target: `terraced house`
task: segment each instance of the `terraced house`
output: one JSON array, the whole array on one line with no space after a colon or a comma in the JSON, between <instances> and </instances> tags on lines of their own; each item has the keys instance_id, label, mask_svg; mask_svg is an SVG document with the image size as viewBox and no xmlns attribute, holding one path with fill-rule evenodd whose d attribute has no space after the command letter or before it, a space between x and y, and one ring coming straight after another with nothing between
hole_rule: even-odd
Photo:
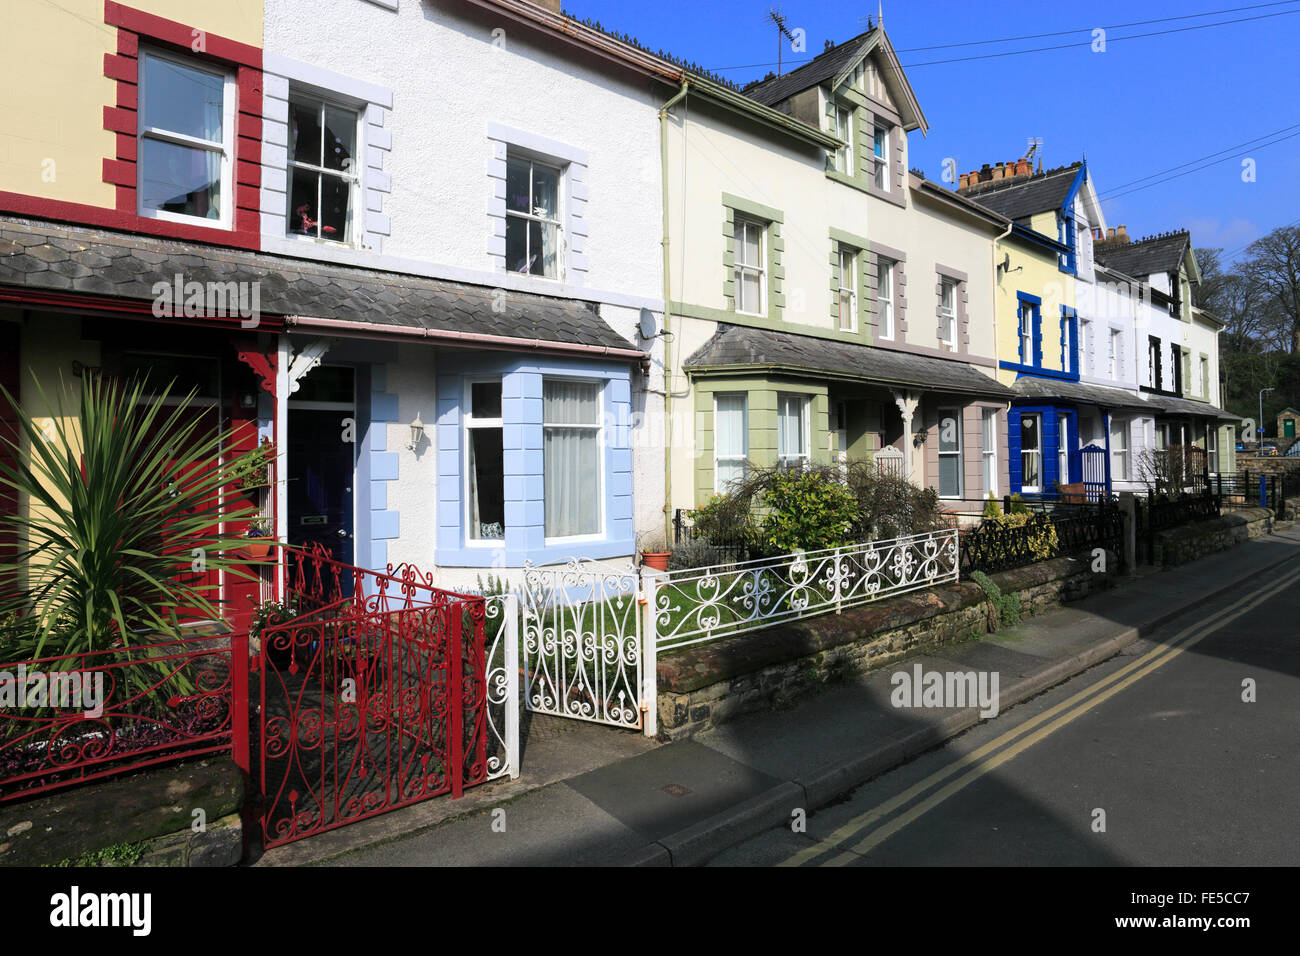
<instances>
[{"instance_id":1,"label":"terraced house","mask_svg":"<svg viewBox=\"0 0 1300 956\"><path fill-rule=\"evenodd\" d=\"M662 519L662 448L634 436L661 416L660 339L637 334L662 322L662 238L658 108L678 86L682 70L562 18L556 2L441 0L436 3L274 0L219 5L143 0L136 5L90 0L60 6L24 0L8 37L19 67L33 75L57 63L61 79L8 103L28 137L14 140L0 167L0 334L11 355L4 382L36 415L49 415L36 391L86 374L141 375L197 391L192 414L235 431L230 455L261 445L273 451L274 474L256 504L280 541L323 545L342 561L373 569L409 561L451 583L473 583L479 569L633 554L636 525ZM243 613L277 589L269 577L258 588L222 581L224 599ZM337 56L344 34L352 55Z\"/></svg>"},{"instance_id":2,"label":"terraced house","mask_svg":"<svg viewBox=\"0 0 1300 956\"><path fill-rule=\"evenodd\" d=\"M1214 474L1235 472L1235 434L1241 419L1222 410L1218 338L1224 323L1195 305L1194 290L1201 280L1189 232L1181 230L1133 241L1122 228L1096 244L1097 261L1107 268L1130 277L1136 289L1135 352L1139 392L1152 408L1143 443L1158 459L1166 459L1170 448L1199 450L1190 454L1196 469Z\"/></svg>"},{"instance_id":3,"label":"terraced house","mask_svg":"<svg viewBox=\"0 0 1300 956\"><path fill-rule=\"evenodd\" d=\"M1013 392L996 381L993 241L1009 221L908 170L908 136L929 126L884 31L877 26L786 74L746 87L731 103L689 81L673 111L667 140L670 318L674 338L669 363L673 429L669 503L676 508L698 507L753 465L871 461L935 489L950 512L974 514L987 494L1002 495L1009 484L1004 410Z\"/></svg>"}]
</instances>

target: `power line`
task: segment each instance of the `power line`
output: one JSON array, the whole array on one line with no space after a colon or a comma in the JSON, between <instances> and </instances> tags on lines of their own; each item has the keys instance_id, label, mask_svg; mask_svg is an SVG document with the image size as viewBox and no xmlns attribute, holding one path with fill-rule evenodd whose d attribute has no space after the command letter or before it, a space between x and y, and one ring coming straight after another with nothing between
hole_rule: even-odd
<instances>
[{"instance_id":1,"label":"power line","mask_svg":"<svg viewBox=\"0 0 1300 956\"><path fill-rule=\"evenodd\" d=\"M1245 141L1201 157L1113 187L1105 193L1099 195L1099 199L1109 197L1126 188L1176 171L1186 167L1222 156L1235 150L1239 150L1275 136L1279 136L1291 130L1300 130L1300 122Z\"/></svg>"},{"instance_id":2,"label":"power line","mask_svg":"<svg viewBox=\"0 0 1300 956\"><path fill-rule=\"evenodd\" d=\"M1088 46L1092 40L1080 40L1074 42L1033 48L918 62L899 65L904 69L925 66L989 59ZM1234 18L1208 23L1118 37L1107 37L1107 43L1123 40L1155 37L1299 13L1300 8L1249 17ZM997 39L910 48L894 52L909 52L1001 43L1086 32L1090 34L1094 27ZM1298 0L1275 0L1275 2L1213 11L1102 27L1108 30L1215 15L1222 13L1294 4ZM776 61L763 62L721 67L710 67L710 71L716 73L776 65ZM803 65L815 58L809 58Z\"/></svg>"},{"instance_id":3,"label":"power line","mask_svg":"<svg viewBox=\"0 0 1300 956\"><path fill-rule=\"evenodd\" d=\"M1112 201L1117 198L1150 188L1222 163L1235 158L1242 154L1238 153L1234 155L1225 157L1208 162L1200 166L1167 176L1154 182L1118 192L1113 191L1104 197L1099 197L1099 201ZM1264 148L1300 136L1300 130L1265 143L1258 144L1254 149Z\"/></svg>"}]
</instances>

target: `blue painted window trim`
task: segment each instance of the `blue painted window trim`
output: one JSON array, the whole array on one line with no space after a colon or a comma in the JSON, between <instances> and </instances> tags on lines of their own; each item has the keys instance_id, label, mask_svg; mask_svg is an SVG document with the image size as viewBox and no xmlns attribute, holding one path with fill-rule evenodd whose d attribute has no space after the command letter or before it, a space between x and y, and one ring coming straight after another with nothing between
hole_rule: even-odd
<instances>
[{"instance_id":1,"label":"blue painted window trim","mask_svg":"<svg viewBox=\"0 0 1300 956\"><path fill-rule=\"evenodd\" d=\"M438 372L438 450L437 565L456 567L521 567L527 560L535 564L561 563L573 558L605 559L631 555L635 549L631 431L631 367L623 364L544 358L506 353L468 357L463 353L450 353L440 361ZM547 377L603 380L602 401L604 462L602 480L605 521L603 537L547 543L545 536L543 453L542 382ZM506 508L505 536L499 545L468 545L464 516L464 434L462 414L466 379L501 378L504 481Z\"/></svg>"},{"instance_id":2,"label":"blue painted window trim","mask_svg":"<svg viewBox=\"0 0 1300 956\"><path fill-rule=\"evenodd\" d=\"M1077 311L1071 307L1061 306L1060 332L1061 364L1063 370L1069 368L1069 372L1064 374L1071 380L1079 380L1080 376L1078 330L1078 322Z\"/></svg>"},{"instance_id":3,"label":"blue painted window trim","mask_svg":"<svg viewBox=\"0 0 1300 956\"><path fill-rule=\"evenodd\" d=\"M1085 161L1076 176L1067 195L1063 201L1059 211L1061 230L1061 240L1068 248L1059 256L1059 265L1061 271L1077 277L1076 238L1076 224L1074 216L1074 204L1079 191L1087 176L1087 166Z\"/></svg>"}]
</instances>

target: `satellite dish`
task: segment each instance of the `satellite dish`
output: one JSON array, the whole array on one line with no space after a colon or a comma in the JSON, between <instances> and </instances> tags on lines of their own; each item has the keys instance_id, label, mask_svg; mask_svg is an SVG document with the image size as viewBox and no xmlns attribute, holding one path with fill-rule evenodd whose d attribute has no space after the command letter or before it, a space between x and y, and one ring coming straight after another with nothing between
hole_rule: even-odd
<instances>
[{"instance_id":1,"label":"satellite dish","mask_svg":"<svg viewBox=\"0 0 1300 956\"><path fill-rule=\"evenodd\" d=\"M642 308L640 311L640 336L644 339L650 340L656 337L658 331L654 314L649 308Z\"/></svg>"}]
</instances>

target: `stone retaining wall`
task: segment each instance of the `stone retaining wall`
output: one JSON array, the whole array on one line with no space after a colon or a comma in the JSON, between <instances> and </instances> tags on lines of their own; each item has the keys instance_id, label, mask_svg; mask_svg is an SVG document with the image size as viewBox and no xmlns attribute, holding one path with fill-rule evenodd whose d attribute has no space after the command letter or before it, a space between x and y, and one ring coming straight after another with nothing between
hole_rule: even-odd
<instances>
[{"instance_id":1,"label":"stone retaining wall","mask_svg":"<svg viewBox=\"0 0 1300 956\"><path fill-rule=\"evenodd\" d=\"M1270 533L1273 525L1273 513L1268 509L1253 507L1224 513L1220 517L1158 532L1154 535L1153 564L1167 566L1183 564L1220 551L1227 550L1249 539Z\"/></svg>"},{"instance_id":2,"label":"stone retaining wall","mask_svg":"<svg viewBox=\"0 0 1300 956\"><path fill-rule=\"evenodd\" d=\"M234 866L242 858L243 838L239 812L246 795L242 773L229 757L209 757L136 773L90 785L72 788L0 808L0 866L30 866L49 865L124 844L144 844L143 853L136 865L190 866ZM196 833L195 822L201 818L204 827Z\"/></svg>"},{"instance_id":3,"label":"stone retaining wall","mask_svg":"<svg viewBox=\"0 0 1300 956\"><path fill-rule=\"evenodd\" d=\"M661 732L674 739L687 737L746 713L780 707L834 679L886 666L916 652L977 637L988 631L988 606L982 589L972 582L960 582L902 595L835 614L828 614L666 653L657 661L659 724ZM1004 594L1018 593L1025 618L1110 586L1112 574L1093 571L1087 559L1060 558L990 576ZM1106 568L1118 566L1113 554L1107 559Z\"/></svg>"}]
</instances>

